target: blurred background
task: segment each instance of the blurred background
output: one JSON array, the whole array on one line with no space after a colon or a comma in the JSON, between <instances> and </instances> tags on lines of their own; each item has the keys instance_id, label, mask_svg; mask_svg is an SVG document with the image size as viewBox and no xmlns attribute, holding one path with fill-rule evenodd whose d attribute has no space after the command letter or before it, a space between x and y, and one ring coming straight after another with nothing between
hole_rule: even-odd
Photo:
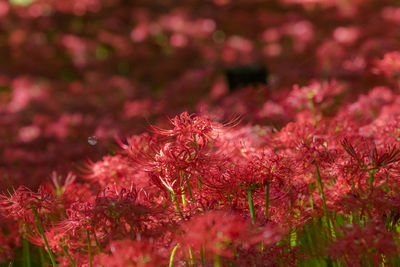
<instances>
[{"instance_id":1,"label":"blurred background","mask_svg":"<svg viewBox=\"0 0 400 267\"><path fill-rule=\"evenodd\" d=\"M341 99L351 99L377 85L398 86L396 81L387 78L376 70L376 62L386 53L400 48L400 2L392 0L185 0L178 1L112 0L0 0L0 191L23 183L27 186L34 187L44 180L49 180L53 171L63 175L80 168L89 160L94 161L115 150L115 137L123 138L148 130L150 123L163 126L167 117L186 111L204 114L222 122L239 117L243 123L257 123L277 128L292 120L297 107L285 99L292 93L294 84L305 85L314 80L332 82L342 90Z\"/></svg>"}]
</instances>

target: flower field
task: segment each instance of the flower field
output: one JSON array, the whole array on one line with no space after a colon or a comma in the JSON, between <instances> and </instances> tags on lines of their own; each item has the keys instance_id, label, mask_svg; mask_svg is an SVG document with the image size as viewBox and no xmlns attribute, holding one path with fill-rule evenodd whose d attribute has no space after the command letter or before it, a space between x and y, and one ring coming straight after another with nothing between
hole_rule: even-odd
<instances>
[{"instance_id":1,"label":"flower field","mask_svg":"<svg viewBox=\"0 0 400 267\"><path fill-rule=\"evenodd\" d=\"M55 266L120 267L196 266L200 267L249 266L400 266L400 30L400 6L395 0L202 0L163 1L85 0L0 0L0 266Z\"/></svg>"}]
</instances>

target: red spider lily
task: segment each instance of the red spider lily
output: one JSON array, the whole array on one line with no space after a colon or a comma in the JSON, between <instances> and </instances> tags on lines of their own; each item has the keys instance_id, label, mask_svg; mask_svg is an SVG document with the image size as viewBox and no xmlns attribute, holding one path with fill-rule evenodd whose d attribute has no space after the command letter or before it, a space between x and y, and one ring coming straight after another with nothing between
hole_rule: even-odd
<instances>
[{"instance_id":1,"label":"red spider lily","mask_svg":"<svg viewBox=\"0 0 400 267\"><path fill-rule=\"evenodd\" d=\"M145 240L141 241L135 241L124 239L125 240L112 241L109 246L110 254L102 254L97 256L94 260L95 266L114 267L126 266L145 267L157 267L166 266L167 262L166 251L157 246L153 243L149 242Z\"/></svg>"},{"instance_id":2,"label":"red spider lily","mask_svg":"<svg viewBox=\"0 0 400 267\"><path fill-rule=\"evenodd\" d=\"M289 246L285 245L275 245L271 246L268 246L262 254L259 253L259 248L255 247L245 248L238 248L238 255L237 259L235 263L240 266L249 266L272 267L276 267L281 266L283 261L285 266L299 266L296 262L299 258L300 259L305 257L296 248L288 250Z\"/></svg>"},{"instance_id":3,"label":"red spider lily","mask_svg":"<svg viewBox=\"0 0 400 267\"><path fill-rule=\"evenodd\" d=\"M185 176L190 176L192 172L196 170L198 164L198 160L186 149L175 145L171 143L166 143L161 149L154 157L153 161L148 163L147 171L149 172L153 182L158 186L165 190L176 193L180 191L182 186L186 183Z\"/></svg>"},{"instance_id":4,"label":"red spider lily","mask_svg":"<svg viewBox=\"0 0 400 267\"><path fill-rule=\"evenodd\" d=\"M127 139L127 144L123 144L120 140L116 139L123 150L122 153L127 154L136 161L140 163L146 162L146 160L151 160L153 156L157 151L158 145L157 147L158 140L154 137L147 133L144 133L140 135L133 135Z\"/></svg>"},{"instance_id":5,"label":"red spider lily","mask_svg":"<svg viewBox=\"0 0 400 267\"><path fill-rule=\"evenodd\" d=\"M259 153L255 153L248 159L251 164L257 169L256 174L260 176L260 180L264 185L267 181L279 183L289 177L294 176L295 172L295 162L291 161L293 160L287 156L276 153L268 149L265 149Z\"/></svg>"},{"instance_id":6,"label":"red spider lily","mask_svg":"<svg viewBox=\"0 0 400 267\"><path fill-rule=\"evenodd\" d=\"M87 246L86 240L84 239L84 235L76 235L76 232L72 233L68 232L65 228L59 226L55 226L50 228L46 232L46 238L48 242L50 249L58 254L64 254L66 247L69 251L83 248ZM33 244L39 246L45 247L45 243L42 237L38 236L30 236L29 241Z\"/></svg>"},{"instance_id":7,"label":"red spider lily","mask_svg":"<svg viewBox=\"0 0 400 267\"><path fill-rule=\"evenodd\" d=\"M361 147L362 151L356 151L354 147L350 143L347 139L342 140L342 145L345 150L351 157L354 160L363 168L367 171L377 171L380 169L390 169L396 163L400 161L400 149L395 146L387 146L382 149L377 150L375 143L368 144L366 140L363 141L365 147Z\"/></svg>"},{"instance_id":8,"label":"red spider lily","mask_svg":"<svg viewBox=\"0 0 400 267\"><path fill-rule=\"evenodd\" d=\"M398 211L399 211L398 200L390 195L390 194L381 189L375 189L372 193L368 191L364 191L357 188L356 191L352 190L347 192L343 191L336 196L336 200L332 205L338 212L343 213L352 214L359 219L366 217L380 221L388 220L391 222L397 221ZM335 197L332 196L332 199L335 199Z\"/></svg>"},{"instance_id":9,"label":"red spider lily","mask_svg":"<svg viewBox=\"0 0 400 267\"><path fill-rule=\"evenodd\" d=\"M343 88L338 82L334 80L330 82L320 82L315 80L311 81L309 85L302 87L296 84L287 99L288 104L300 110L305 108L313 111L314 109L319 108L331 108L337 101L338 96L343 92Z\"/></svg>"},{"instance_id":10,"label":"red spider lily","mask_svg":"<svg viewBox=\"0 0 400 267\"><path fill-rule=\"evenodd\" d=\"M207 257L211 257L216 254L231 258L235 249L242 246L249 246L263 242L265 244L269 244L277 242L282 237L276 228L267 226L267 227L260 229L251 228L249 222L234 214L222 211L211 211L213 212L208 212L203 215L198 215L194 217L188 222L182 225L181 230L182 231L180 239L181 243L197 251L203 250Z\"/></svg>"},{"instance_id":11,"label":"red spider lily","mask_svg":"<svg viewBox=\"0 0 400 267\"><path fill-rule=\"evenodd\" d=\"M150 212L149 208L138 202L138 196L136 191L123 189L119 193L105 189L103 193L97 196L94 203L75 202L67 211L67 218L60 223L60 227L66 231L70 232L74 236L80 236L84 232L88 230L94 232L98 231L112 235L126 234L129 232L144 231L146 227L146 222L150 220L147 216ZM126 227L121 227L121 225L126 225Z\"/></svg>"},{"instance_id":12,"label":"red spider lily","mask_svg":"<svg viewBox=\"0 0 400 267\"><path fill-rule=\"evenodd\" d=\"M201 171L200 175L202 183L204 187L207 191L208 197L206 196L209 199L227 198L228 201L235 203L243 193L244 189L241 178L244 177L248 178L248 180L254 179L253 177L241 176L240 175L239 171L244 169L238 166L233 165L229 162L230 158L226 158L223 160L217 161L209 165Z\"/></svg>"},{"instance_id":13,"label":"red spider lily","mask_svg":"<svg viewBox=\"0 0 400 267\"><path fill-rule=\"evenodd\" d=\"M147 216L150 212L149 208L143 205L145 203L139 203L138 192L133 189L129 190L123 189L118 193L106 189L102 195L100 195L96 198L93 210L93 219L94 225L99 225L103 223L112 229L118 228L120 224L125 222L132 228L131 231L143 231L144 222L148 220Z\"/></svg>"},{"instance_id":14,"label":"red spider lily","mask_svg":"<svg viewBox=\"0 0 400 267\"><path fill-rule=\"evenodd\" d=\"M392 166L391 165L400 161L400 150L396 145L390 146L385 147L385 148L378 151L375 145L371 148L368 158L369 161L372 165L374 169L379 169L383 168L388 169Z\"/></svg>"},{"instance_id":15,"label":"red spider lily","mask_svg":"<svg viewBox=\"0 0 400 267\"><path fill-rule=\"evenodd\" d=\"M74 202L66 211L67 218L59 223L60 228L65 232L67 232L73 236L80 236L81 234L80 232L92 229L92 225L96 222L93 221L94 213L93 208L93 204L86 202Z\"/></svg>"},{"instance_id":16,"label":"red spider lily","mask_svg":"<svg viewBox=\"0 0 400 267\"><path fill-rule=\"evenodd\" d=\"M114 156L106 156L100 161L94 163L90 163L84 171L83 177L93 183L99 184L101 188L103 188L109 185L118 186L119 190L123 188L128 188L134 185L141 187L147 187L149 183L149 178L145 174L143 167L132 161L125 156L121 155Z\"/></svg>"},{"instance_id":17,"label":"red spider lily","mask_svg":"<svg viewBox=\"0 0 400 267\"><path fill-rule=\"evenodd\" d=\"M197 116L194 114L189 115L187 112L183 112L180 116L170 119L170 123L172 124L174 128L170 130L160 129L162 128L153 127L155 133L162 136L170 137L175 138L177 143L182 145L184 147L190 149L200 150L207 146L208 142L213 139L217 137L222 126L212 121L208 118Z\"/></svg>"},{"instance_id":18,"label":"red spider lily","mask_svg":"<svg viewBox=\"0 0 400 267\"><path fill-rule=\"evenodd\" d=\"M396 0L280 0L272 1L194 0L188 1L0 0L0 192L24 184L14 195L0 196L0 266L9 264L8 256L17 265L31 266L39 264L38 246L27 246L27 241L47 249L54 265L52 250L60 266L97 266L166 266L174 245L179 244L175 260L169 265L206 266L238 266L381 265L398 266L400 256L390 257L400 246L397 234L400 211L400 145L400 99L398 81L400 74L400 41L400 8ZM256 62L269 64L268 85L249 86L230 93L222 76L223 69L251 70ZM69 169L87 158L93 159L77 180L69 173ZM239 115L248 125L232 129L222 122ZM115 152L111 144L113 137L134 134L125 141L117 140L121 148ZM336 225L354 224L351 230L329 229L329 218ZM47 185L49 174L54 170L67 174L65 182L54 172L52 186ZM155 124L151 133L143 133L145 120ZM170 120L163 120L164 114L172 116ZM42 266L49 264L45 254Z\"/></svg>"},{"instance_id":19,"label":"red spider lily","mask_svg":"<svg viewBox=\"0 0 400 267\"><path fill-rule=\"evenodd\" d=\"M382 256L389 257L397 254L398 250L394 241L392 233L388 232L382 224L374 221L368 221L364 227L358 224L349 225L342 228L343 232L343 236L330 246L328 253L335 259L342 259L349 266L364 266L363 261L363 257L366 257L371 260L373 265L378 265L382 260Z\"/></svg>"},{"instance_id":20,"label":"red spider lily","mask_svg":"<svg viewBox=\"0 0 400 267\"><path fill-rule=\"evenodd\" d=\"M186 245L198 251L202 249L211 257L215 254L223 255L229 257L233 257L233 250L240 245L240 240L245 238L249 224L247 222L236 215L230 213L219 211L213 211L205 214L196 216L182 226L181 242Z\"/></svg>"},{"instance_id":21,"label":"red spider lily","mask_svg":"<svg viewBox=\"0 0 400 267\"><path fill-rule=\"evenodd\" d=\"M22 221L31 224L36 224L33 216L32 209L35 209L38 213L43 215L50 214L55 210L55 198L53 194L52 194L43 187L39 188L37 193L34 192L25 187L21 186L12 194L8 197L4 195L0 195L0 205L2 214L7 217L12 218L18 221Z\"/></svg>"},{"instance_id":22,"label":"red spider lily","mask_svg":"<svg viewBox=\"0 0 400 267\"><path fill-rule=\"evenodd\" d=\"M400 74L400 52L398 51L393 51L395 52L386 53L383 58L383 59L377 61L376 64L378 71L382 72L385 76L390 77L398 77Z\"/></svg>"},{"instance_id":23,"label":"red spider lily","mask_svg":"<svg viewBox=\"0 0 400 267\"><path fill-rule=\"evenodd\" d=\"M68 173L64 181L62 183L62 177L58 175L57 176L57 172L53 171L51 175L51 179L53 183L54 187L55 185L57 195L62 194L69 186L73 184L76 178L76 175L75 175L71 172Z\"/></svg>"}]
</instances>

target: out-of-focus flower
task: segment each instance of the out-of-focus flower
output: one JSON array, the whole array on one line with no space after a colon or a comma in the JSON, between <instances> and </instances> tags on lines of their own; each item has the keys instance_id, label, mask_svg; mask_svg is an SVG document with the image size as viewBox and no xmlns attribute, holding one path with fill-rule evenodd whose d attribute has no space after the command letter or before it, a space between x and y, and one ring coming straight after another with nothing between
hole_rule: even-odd
<instances>
[{"instance_id":1,"label":"out-of-focus flower","mask_svg":"<svg viewBox=\"0 0 400 267\"><path fill-rule=\"evenodd\" d=\"M95 257L94 262L97 266L104 266L117 267L124 266L147 267L158 267L165 266L167 263L166 251L161 250L152 243L145 241L135 241L124 239L125 240L113 241L109 244L110 254L101 254Z\"/></svg>"},{"instance_id":2,"label":"out-of-focus flower","mask_svg":"<svg viewBox=\"0 0 400 267\"><path fill-rule=\"evenodd\" d=\"M389 257L398 253L396 245L393 238L393 235L385 229L383 224L372 221L368 221L364 227L358 224L349 225L342 228L343 232L343 237L339 239L330 246L328 253L335 259L341 258L350 266L363 266L363 257L367 257L373 265L379 265L382 260L382 255Z\"/></svg>"},{"instance_id":3,"label":"out-of-focus flower","mask_svg":"<svg viewBox=\"0 0 400 267\"><path fill-rule=\"evenodd\" d=\"M383 59L376 61L376 63L377 71L382 73L386 76L390 78L395 77L399 77L400 75L400 52L398 51L393 51L395 52L386 53L383 58Z\"/></svg>"},{"instance_id":4,"label":"out-of-focus flower","mask_svg":"<svg viewBox=\"0 0 400 267\"><path fill-rule=\"evenodd\" d=\"M226 212L218 211L210 212L203 215L198 215L182 226L182 235L181 239L182 243L196 250L204 249L206 253L211 253L210 257L216 254L222 255L230 257L233 256L233 251L241 242L246 236L249 225L248 223L236 215L230 214Z\"/></svg>"}]
</instances>

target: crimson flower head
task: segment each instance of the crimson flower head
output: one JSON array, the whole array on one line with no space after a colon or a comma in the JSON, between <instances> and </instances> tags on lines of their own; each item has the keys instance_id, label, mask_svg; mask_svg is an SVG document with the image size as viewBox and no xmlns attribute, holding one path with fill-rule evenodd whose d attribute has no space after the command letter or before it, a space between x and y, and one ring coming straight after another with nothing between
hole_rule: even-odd
<instances>
[{"instance_id":1,"label":"crimson flower head","mask_svg":"<svg viewBox=\"0 0 400 267\"><path fill-rule=\"evenodd\" d=\"M0 207L4 216L25 222L35 222L33 214L32 209L34 209L40 214L46 213L50 213L54 210L55 204L55 199L51 192L46 191L44 187L40 187L36 193L27 188L21 185L12 195L8 197L4 195L0 195Z\"/></svg>"},{"instance_id":2,"label":"crimson flower head","mask_svg":"<svg viewBox=\"0 0 400 267\"><path fill-rule=\"evenodd\" d=\"M167 259L163 250L155 246L155 244L144 240L142 241L135 241L124 239L126 240L112 241L110 244L110 254L102 254L96 257L94 261L95 266L114 267L126 266L143 267L155 267L166 266L167 262Z\"/></svg>"},{"instance_id":3,"label":"crimson flower head","mask_svg":"<svg viewBox=\"0 0 400 267\"><path fill-rule=\"evenodd\" d=\"M240 241L244 239L249 226L248 222L236 215L222 211L215 211L196 216L181 227L183 232L181 238L182 244L186 244L192 248L199 250L203 247L207 253L223 255L229 257L233 256L233 249L240 244Z\"/></svg>"},{"instance_id":4,"label":"crimson flower head","mask_svg":"<svg viewBox=\"0 0 400 267\"><path fill-rule=\"evenodd\" d=\"M350 142L346 137L342 142L342 146L347 153L351 156L352 160L356 161L361 167L367 170L378 170L382 168L390 168L394 164L400 162L400 149L393 145L378 149L374 142L367 142L367 140L363 140L362 144L356 149Z\"/></svg>"},{"instance_id":5,"label":"crimson flower head","mask_svg":"<svg viewBox=\"0 0 400 267\"><path fill-rule=\"evenodd\" d=\"M381 72L387 77L398 77L400 74L400 51L392 51L394 52L386 53L383 58L383 59L377 61L376 64L379 72Z\"/></svg>"},{"instance_id":6,"label":"crimson flower head","mask_svg":"<svg viewBox=\"0 0 400 267\"><path fill-rule=\"evenodd\" d=\"M147 184L146 178L143 174L142 167L134 162L132 163L128 158L121 155L117 155L113 156L106 156L100 161L94 163L90 163L87 167L86 173L84 177L91 182L97 182L101 187L105 187L111 184L117 185L119 188L128 187L133 184L143 186Z\"/></svg>"},{"instance_id":7,"label":"crimson flower head","mask_svg":"<svg viewBox=\"0 0 400 267\"><path fill-rule=\"evenodd\" d=\"M382 255L389 257L397 253L397 248L391 233L386 230L384 224L373 221L370 221L363 227L358 224L349 225L343 228L344 236L331 245L328 253L336 259L341 258L345 260L347 266L363 266L363 258L365 257L373 261L373 266L378 266L382 261Z\"/></svg>"},{"instance_id":8,"label":"crimson flower head","mask_svg":"<svg viewBox=\"0 0 400 267\"><path fill-rule=\"evenodd\" d=\"M338 82L334 80L329 82L321 82L314 80L309 83L309 85L301 87L298 84L294 85L293 89L287 99L287 103L291 106L301 110L305 108L312 109L316 107L309 105L321 105L321 107L326 107L331 106L335 103L335 98L343 92L343 88Z\"/></svg>"},{"instance_id":9,"label":"crimson flower head","mask_svg":"<svg viewBox=\"0 0 400 267\"><path fill-rule=\"evenodd\" d=\"M142 133L144 134L130 136L127 140L127 144L124 144L121 140L117 139L117 141L123 150L123 154L127 154L136 161L142 162L140 161L151 159L151 155L155 153L153 148L156 147L157 142L156 138L147 133Z\"/></svg>"},{"instance_id":10,"label":"crimson flower head","mask_svg":"<svg viewBox=\"0 0 400 267\"><path fill-rule=\"evenodd\" d=\"M74 236L79 235L82 230L86 230L92 228L93 218L93 204L86 202L81 202L77 201L70 206L66 211L67 218L64 221L60 222L60 228Z\"/></svg>"},{"instance_id":11,"label":"crimson flower head","mask_svg":"<svg viewBox=\"0 0 400 267\"><path fill-rule=\"evenodd\" d=\"M207 146L208 142L216 137L219 133L219 130L223 127L220 124L213 122L208 118L203 116L198 116L194 114L189 114L186 112L184 112L178 116L169 120L174 128L169 130L156 127L153 128L156 134L167 137L175 138L177 142L187 148L193 148L199 150Z\"/></svg>"},{"instance_id":12,"label":"crimson flower head","mask_svg":"<svg viewBox=\"0 0 400 267\"><path fill-rule=\"evenodd\" d=\"M119 192L115 192L111 190L105 189L103 194L98 196L96 199L93 211L93 224L100 224L103 222L117 229L121 222L125 222L136 228L136 230L141 227L143 222L146 220L146 216L149 212L149 209L143 205L139 203L138 198L138 194L136 190L132 189L131 190L123 189Z\"/></svg>"},{"instance_id":13,"label":"crimson flower head","mask_svg":"<svg viewBox=\"0 0 400 267\"><path fill-rule=\"evenodd\" d=\"M72 172L69 172L63 182L62 180L63 180L62 176L58 175L57 172L53 171L51 175L51 179L55 188L56 194L58 195L62 195L69 186L73 184L76 178L76 174L75 176Z\"/></svg>"},{"instance_id":14,"label":"crimson flower head","mask_svg":"<svg viewBox=\"0 0 400 267\"><path fill-rule=\"evenodd\" d=\"M137 193L135 190L129 190L123 189L119 192L115 192L111 190L105 189L103 193L97 196L94 203L86 202L76 202L72 204L70 208L66 210L67 218L60 223L60 227L66 231L68 231L74 236L78 236L87 230L94 230L99 229L108 234L112 235L120 231L125 231L125 227L119 227L124 224L130 225L130 228L136 230L142 230L144 226L143 224L146 219L149 212L148 208L138 202Z\"/></svg>"}]
</instances>

